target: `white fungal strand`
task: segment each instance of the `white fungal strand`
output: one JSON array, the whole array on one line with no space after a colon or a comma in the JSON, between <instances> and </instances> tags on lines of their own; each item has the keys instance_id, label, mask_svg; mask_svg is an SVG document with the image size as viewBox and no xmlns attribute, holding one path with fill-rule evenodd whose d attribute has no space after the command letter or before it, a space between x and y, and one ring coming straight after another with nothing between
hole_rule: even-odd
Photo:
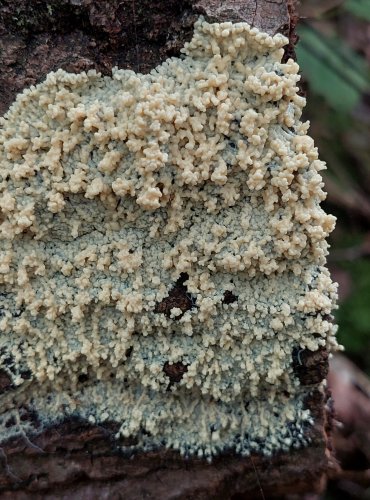
<instances>
[{"instance_id":1,"label":"white fungal strand","mask_svg":"<svg viewBox=\"0 0 370 500\"><path fill-rule=\"evenodd\" d=\"M326 268L327 238L336 220L319 207L325 196L319 172L324 167L300 117L305 100L298 95L298 65L291 60L281 63L286 38L281 35L271 37L244 23L209 24L201 18L196 24L193 38L185 47L181 58L170 58L147 75L115 69L109 78L94 72L72 74L59 70L20 94L0 123L0 358L19 386L29 378L35 387L24 395L46 425L72 412L95 423L111 420L121 423L120 436L134 436L142 449L163 444L190 455L209 456L231 448L243 454L255 450L266 453L304 444L304 425L311 419L303 404L304 391L293 372L292 351L335 347L335 328L327 318L336 300L336 289ZM2 438L9 434L3 419Z\"/></svg>"}]
</instances>

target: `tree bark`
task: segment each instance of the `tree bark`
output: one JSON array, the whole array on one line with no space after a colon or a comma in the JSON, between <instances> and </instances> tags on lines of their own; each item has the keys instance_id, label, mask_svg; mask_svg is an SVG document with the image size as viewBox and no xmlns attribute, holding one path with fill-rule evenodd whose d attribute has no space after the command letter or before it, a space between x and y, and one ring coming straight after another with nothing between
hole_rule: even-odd
<instances>
[{"instance_id":1,"label":"tree bark","mask_svg":"<svg viewBox=\"0 0 370 500\"><path fill-rule=\"evenodd\" d=\"M326 396L318 386L326 376L328 365L326 351L306 352L291 360L301 383L307 387L306 406L311 410L315 423L309 431L310 445L303 449L277 454L270 458L258 455L246 458L229 455L218 457L212 464L196 459L184 459L169 449L127 457L121 453L114 438L119 424L112 423L96 426L83 421L69 419L37 436L26 436L3 443L0 449L0 498L23 499L73 498L80 499L124 498L131 499L214 499L275 498L321 491L330 460L330 441L331 411ZM288 36L290 41L285 54L286 59L294 55L296 17L293 0L147 0L1 0L0 5L0 113L4 113L17 94L25 88L42 80L48 72L61 68L75 73L94 68L106 75L116 66L146 73L169 56L177 56L185 41L191 39L193 22L202 14L212 21L245 21L272 35L279 32ZM0 393L16 391L5 372L0 370ZM25 418L38 418L29 412Z\"/></svg>"}]
</instances>

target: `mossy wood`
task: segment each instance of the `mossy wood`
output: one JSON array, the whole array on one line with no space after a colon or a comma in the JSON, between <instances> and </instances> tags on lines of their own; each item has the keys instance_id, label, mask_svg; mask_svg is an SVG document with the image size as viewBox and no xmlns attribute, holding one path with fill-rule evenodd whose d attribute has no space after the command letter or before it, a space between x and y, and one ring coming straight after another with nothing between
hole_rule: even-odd
<instances>
[{"instance_id":1,"label":"mossy wood","mask_svg":"<svg viewBox=\"0 0 370 500\"><path fill-rule=\"evenodd\" d=\"M214 443L209 445L204 442L204 435L188 417L174 439L174 432L166 432L157 414L151 425L154 433L163 436L164 443L190 456L183 458L176 451L165 449L148 450L154 444L145 426L138 432L139 443L148 451L138 451L131 429L123 429L119 411L116 420L111 418L112 410L71 412L71 401L66 402L67 414L63 421L44 427L45 415L50 419L56 403L38 411L24 403L24 391L36 391L30 377L38 379L37 399L41 393L40 382L56 379L54 390L58 391L58 370L66 368L56 364L54 373L39 348L30 351L23 372L21 363L14 372L14 359L2 355L4 366L0 374L0 388L3 403L19 401L14 416L6 421L7 431L17 436L7 440L0 449L2 469L0 487L6 497L119 498L253 498L261 494L261 487L266 497L319 490L328 464L327 437L330 417L326 409L326 397L320 384L327 372L327 346L333 342L329 334L329 344L311 339L301 344L314 350L291 346L288 369L299 383L298 403L293 405L297 428L278 414L276 424L286 428L278 428L272 439L264 438L260 454L256 430L252 428L252 444L239 436L234 447L231 435L214 429ZM31 9L29 2L3 3L0 30L3 53L1 83L3 90L1 103L5 112L17 93L30 85L42 81L49 72L61 68L72 73L95 69L110 75L113 66L147 73L170 56L176 56L192 35L194 21L202 14L211 22L246 22L273 36L281 32L290 38L283 60L291 56L295 40L294 27L296 22L292 5L283 1L269 2L222 2L202 0L195 2L101 2L72 0L60 2L35 1ZM170 274L164 278L166 287L153 299L153 313L157 318L159 330L175 319L186 331L186 319L196 310L206 317L211 309L196 273L188 275L186 266L176 265L172 275L176 277L171 288ZM144 384L155 390L163 384L167 384L168 401L184 383L191 387L197 378L196 363L189 355L178 353L179 346L163 364L160 374L153 369L153 380ZM108 204L125 195L137 192L136 202L143 210L156 211L166 199L171 204L174 194L165 174L156 184L142 187L133 173L131 183L115 177L110 184L114 194ZM230 399L226 396L227 382L220 377L200 379L210 398L223 400L225 405L217 407L227 414L227 404L235 404L243 377L234 373ZM249 301L237 278L231 285L210 293L220 312L235 311L243 301ZM318 297L310 289L301 305L301 312L313 316L316 301L320 300L322 313L319 319L309 318L310 328L317 328L319 338L324 338L331 325L324 296ZM128 248L116 247L121 272L133 273L148 258ZM280 371L284 365L278 364L262 375L268 383L277 384L280 402L289 401L292 382L281 383ZM136 282L131 297L118 297L118 310L141 313L140 305L144 292ZM53 184L47 195L47 207L53 219L70 203ZM72 358L70 383L77 385L77 395L94 398L99 394L78 389L89 381L89 370L81 371L78 362L74 367ZM228 156L226 155L210 177L220 191L227 182L227 168L233 169L234 151ZM23 208L14 215L15 225L7 227L6 231L19 234L32 225L34 214L20 202ZM112 151L96 159L100 171L109 176L121 158L119 153ZM229 125L224 110L218 126L229 139L228 145L243 147L241 138ZM100 178L90 179L84 194L88 200L104 196L105 186ZM9 136L5 145L9 161L17 161L17 155L21 154L25 139L13 139ZM270 329L279 333L290 314L291 304L269 319ZM2 199L3 213L14 212L14 196L18 196L9 183L10 189ZM279 269L279 257L260 260L259 269L268 274ZM247 182L249 190L262 189L264 184L256 167ZM136 351L131 344L120 342L124 352L117 354L117 359L135 359ZM335 296L321 269L314 279L320 283L315 286ZM210 232L216 237L223 237L224 226L210 216ZM223 274L241 265L223 254ZM197 185L193 172L185 167L181 183ZM78 324L85 310L74 303L71 322ZM187 56L195 58L203 31L188 49ZM297 154L306 153L312 147L309 142L297 140ZM35 255L32 261L25 263L42 276L42 266ZM155 268L145 270L150 280L159 285L164 277L155 275ZM23 312L21 308L11 314L21 334L23 327L17 319ZM261 395L266 388L251 384L250 395ZM169 412L166 420L172 430L179 418ZM214 209L215 199L204 196L205 205L210 212ZM249 83L252 92L265 92L252 78ZM81 179L75 174L71 191L81 188ZM27 285L26 273L18 270L18 283ZM295 118L287 113L284 126L290 128L295 122ZM274 228L277 237L285 232L277 218ZM213 457L212 464L194 457L194 453ZM92 79L88 86L90 90L97 78L92 72L84 80ZM51 118L59 120L61 110L54 107ZM65 276L72 272L65 263L59 262ZM68 228L64 236L79 232L78 223L75 228ZM224 202L234 195L230 189L223 192ZM322 264L321 243L317 247L318 264ZM294 74L293 62L284 67L288 74ZM174 62L173 68L161 70L167 78L168 71L179 72ZM23 167L13 175L20 177L28 176ZM246 112L245 127L249 127L253 117ZM118 83L127 74L117 71L115 78ZM330 231L331 222L330 218L320 221ZM126 382L138 375L122 373ZM298 238L294 248L298 253L303 240ZM308 192L315 189L315 179L307 185ZM164 93L163 110L171 104ZM89 115L87 128L96 126ZM58 80L69 79L65 73L59 73ZM43 428L41 434L32 434L31 429L39 429ZM100 345L98 356L104 356L104 346ZM275 251L283 256L285 250L282 246ZM140 84L137 77L132 76L134 86ZM221 35L226 38L230 32L225 28ZM288 449L292 444L301 445L299 449ZM88 349L82 341L81 348L88 355ZM79 120L79 107L72 120ZM32 358L36 355L41 357L32 365ZM144 368L137 372L148 378ZM7 253L3 262L4 270L7 265ZM78 278L89 281L91 275ZM271 293L276 293L279 287L272 287ZM175 216L172 226L179 223ZM57 228L63 232L63 223ZM252 451L252 455L239 456ZM100 370L103 378L108 375Z\"/></svg>"}]
</instances>

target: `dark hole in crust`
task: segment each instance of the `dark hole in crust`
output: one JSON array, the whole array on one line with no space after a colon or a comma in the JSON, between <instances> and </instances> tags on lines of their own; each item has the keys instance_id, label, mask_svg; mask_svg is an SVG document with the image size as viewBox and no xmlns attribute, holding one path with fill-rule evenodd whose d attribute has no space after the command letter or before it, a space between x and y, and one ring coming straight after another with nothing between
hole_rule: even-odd
<instances>
[{"instance_id":1,"label":"dark hole in crust","mask_svg":"<svg viewBox=\"0 0 370 500\"><path fill-rule=\"evenodd\" d=\"M37 412L33 409L31 408L27 405L21 405L19 408L20 421L24 422L26 421L32 423L34 428L38 428L40 425L40 421Z\"/></svg>"},{"instance_id":2,"label":"dark hole in crust","mask_svg":"<svg viewBox=\"0 0 370 500\"><path fill-rule=\"evenodd\" d=\"M12 416L6 423L5 426L7 428L9 428L16 425L16 421L15 417Z\"/></svg>"},{"instance_id":3,"label":"dark hole in crust","mask_svg":"<svg viewBox=\"0 0 370 500\"><path fill-rule=\"evenodd\" d=\"M224 293L224 296L222 302L224 304L230 304L236 302L238 299L238 297L230 291L228 290L227 289Z\"/></svg>"},{"instance_id":4,"label":"dark hole in crust","mask_svg":"<svg viewBox=\"0 0 370 500\"><path fill-rule=\"evenodd\" d=\"M334 320L334 316L330 314L324 314L322 317L322 318L324 321L333 322Z\"/></svg>"},{"instance_id":5,"label":"dark hole in crust","mask_svg":"<svg viewBox=\"0 0 370 500\"><path fill-rule=\"evenodd\" d=\"M3 361L4 365L9 368L12 367L13 367L14 363L14 358L10 356L6 357Z\"/></svg>"},{"instance_id":6,"label":"dark hole in crust","mask_svg":"<svg viewBox=\"0 0 370 500\"><path fill-rule=\"evenodd\" d=\"M30 380L32 376L32 372L30 370L26 369L27 370L22 370L20 373L21 377L25 380Z\"/></svg>"},{"instance_id":7,"label":"dark hole in crust","mask_svg":"<svg viewBox=\"0 0 370 500\"><path fill-rule=\"evenodd\" d=\"M183 283L188 280L189 276L187 273L181 273L173 288L169 292L167 297L164 298L161 302L157 304L154 310L155 313L160 313L164 314L168 317L170 316L172 308L178 308L182 310L182 314L175 319L180 319L185 312L195 307L196 299L188 292L187 288Z\"/></svg>"},{"instance_id":8,"label":"dark hole in crust","mask_svg":"<svg viewBox=\"0 0 370 500\"><path fill-rule=\"evenodd\" d=\"M0 394L4 392L13 387L12 380L11 378L5 370L0 369Z\"/></svg>"},{"instance_id":9,"label":"dark hole in crust","mask_svg":"<svg viewBox=\"0 0 370 500\"><path fill-rule=\"evenodd\" d=\"M164 184L160 182L161 183L158 183L156 187L160 190L163 195L164 185Z\"/></svg>"},{"instance_id":10,"label":"dark hole in crust","mask_svg":"<svg viewBox=\"0 0 370 500\"><path fill-rule=\"evenodd\" d=\"M78 382L82 383L87 382L87 381L89 378L87 374L83 373L81 373L78 377Z\"/></svg>"},{"instance_id":11,"label":"dark hole in crust","mask_svg":"<svg viewBox=\"0 0 370 500\"><path fill-rule=\"evenodd\" d=\"M0 394L9 390L12 389L12 390L16 388L13 383L13 379L12 376L18 374L25 380L31 379L32 374L30 370L25 368L18 371L15 366L15 362L13 356L5 351L5 349L1 349L0 352ZM7 368L1 368L5 366Z\"/></svg>"},{"instance_id":12,"label":"dark hole in crust","mask_svg":"<svg viewBox=\"0 0 370 500\"><path fill-rule=\"evenodd\" d=\"M182 362L178 362L171 364L168 362L166 362L163 367L163 370L165 374L169 377L171 383L175 383L180 382L183 376L187 371L188 369L186 364L185 366Z\"/></svg>"},{"instance_id":13,"label":"dark hole in crust","mask_svg":"<svg viewBox=\"0 0 370 500\"><path fill-rule=\"evenodd\" d=\"M311 351L307 349L303 349L299 347L294 347L292 353L292 362L294 374L299 380L302 385L311 385L320 383L328 375L328 353L325 348L321 348L316 351Z\"/></svg>"},{"instance_id":14,"label":"dark hole in crust","mask_svg":"<svg viewBox=\"0 0 370 500\"><path fill-rule=\"evenodd\" d=\"M20 317L25 310L25 309L26 308L22 307L18 309L17 309L12 312L12 316L15 318L16 318Z\"/></svg>"}]
</instances>

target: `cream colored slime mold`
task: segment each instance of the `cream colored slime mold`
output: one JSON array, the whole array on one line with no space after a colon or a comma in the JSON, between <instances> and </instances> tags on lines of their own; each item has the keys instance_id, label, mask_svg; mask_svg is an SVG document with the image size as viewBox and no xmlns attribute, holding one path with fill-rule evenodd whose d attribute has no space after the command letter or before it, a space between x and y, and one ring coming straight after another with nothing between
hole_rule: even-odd
<instances>
[{"instance_id":1,"label":"cream colored slime mold","mask_svg":"<svg viewBox=\"0 0 370 500\"><path fill-rule=\"evenodd\" d=\"M162 445L207 458L227 449L246 454L254 450L268 454L276 450L305 445L305 430L312 420L303 403L304 390L292 370L292 350L335 349L335 327L327 319L337 295L326 268L327 238L335 221L318 206L325 197L320 171L324 168L300 115L306 100L297 94L298 65L291 60L281 63L286 38L281 35L271 37L244 23L207 24L202 18L196 23L193 40L184 47L182 57L169 59L146 76L125 70L114 70L111 78L93 72L72 75L61 70L48 75L44 82L21 93L1 122L0 151L1 262L0 267L1 316L0 321L1 360L18 387L16 400L8 390L2 401L2 438L8 436L7 424L20 400L37 411L44 426L73 414L93 422L115 421L121 424L118 436L134 438L137 448L145 450ZM168 308L175 290L183 291L188 302Z\"/></svg>"}]
</instances>

